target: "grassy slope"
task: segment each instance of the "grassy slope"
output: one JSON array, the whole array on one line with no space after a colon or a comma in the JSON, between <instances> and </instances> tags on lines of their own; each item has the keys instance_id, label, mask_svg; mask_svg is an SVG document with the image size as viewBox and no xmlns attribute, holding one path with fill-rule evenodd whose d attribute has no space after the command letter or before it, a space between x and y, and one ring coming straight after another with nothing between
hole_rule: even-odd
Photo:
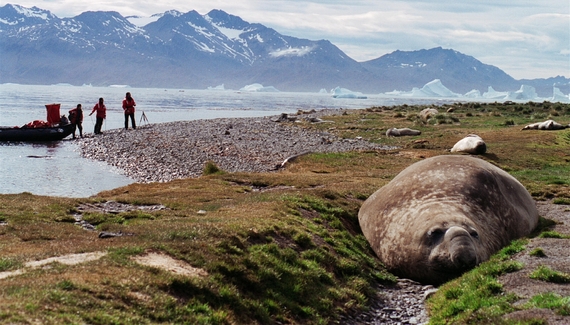
<instances>
[{"instance_id":1,"label":"grassy slope","mask_svg":"<svg viewBox=\"0 0 570 325\"><path fill-rule=\"evenodd\" d=\"M102 324L183 323L223 324L240 323L298 323L317 324L334 322L342 312L357 313L365 308L377 282L394 280L374 257L358 227L357 212L363 200L407 166L423 158L443 154L465 135L475 132L486 140L488 151L483 158L505 169L519 179L537 199L549 198L570 199L569 131L520 131L522 125L550 118L568 124L569 105L532 103L527 105L477 104L452 105L438 109L442 112L453 106L454 113L442 113L425 125L416 114L425 107L407 106L361 110L326 118L335 122L300 126L332 132L351 139L358 137L403 148L391 151L309 155L300 158L280 172L268 174L218 174L160 184L137 184L101 193L94 198L76 199L41 197L28 194L0 195L0 220L8 223L0 228L0 272L20 269L26 261L73 253L108 250L108 255L97 261L71 266L56 263L48 268L33 269L25 274L0 280L0 321L16 323L79 323ZM90 213L83 216L101 230L130 232L136 236L103 239L74 225L72 215L79 203L113 200L137 205L164 204L169 210L118 214ZM208 272L208 277L190 278L135 264L129 257L149 250L162 251ZM410 127L422 130L421 136L386 139L384 133L388 127ZM445 319L445 312L432 307L434 319ZM489 283L488 296L500 294L500 289ZM490 271L491 277L501 274L502 270ZM514 299L504 302L510 306Z\"/></svg>"}]
</instances>

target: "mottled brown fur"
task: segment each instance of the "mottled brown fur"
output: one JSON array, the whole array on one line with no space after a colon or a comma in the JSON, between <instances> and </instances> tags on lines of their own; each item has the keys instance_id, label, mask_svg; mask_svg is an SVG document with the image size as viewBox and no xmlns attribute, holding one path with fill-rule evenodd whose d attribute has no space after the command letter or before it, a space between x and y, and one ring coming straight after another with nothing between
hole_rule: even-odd
<instances>
[{"instance_id":1,"label":"mottled brown fur","mask_svg":"<svg viewBox=\"0 0 570 325\"><path fill-rule=\"evenodd\" d=\"M363 233L382 262L395 274L422 282L438 284L457 276L481 262L512 240L527 235L535 228L538 221L538 214L534 201L526 189L513 177L504 171L481 159L468 156L445 155L426 159L412 165L400 173L388 184L377 191L365 201L359 212L359 220Z\"/></svg>"}]
</instances>

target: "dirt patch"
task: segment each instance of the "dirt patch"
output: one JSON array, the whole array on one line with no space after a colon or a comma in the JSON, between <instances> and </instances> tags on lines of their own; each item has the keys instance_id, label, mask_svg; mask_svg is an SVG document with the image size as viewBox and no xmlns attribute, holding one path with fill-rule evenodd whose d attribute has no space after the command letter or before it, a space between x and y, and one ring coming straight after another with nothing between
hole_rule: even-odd
<instances>
[{"instance_id":1,"label":"dirt patch","mask_svg":"<svg viewBox=\"0 0 570 325\"><path fill-rule=\"evenodd\" d=\"M558 294L564 297L570 297L570 283L553 283L532 279L528 276L541 265L546 266L556 271L570 273L570 239L544 238L533 238L527 245L525 250L515 255L513 259L523 263L524 267L520 271L503 275L498 279L503 285L505 291L516 295L522 299L516 304L524 304L532 297L539 294L549 292ZM552 204L552 202L537 202L537 207L541 216L556 222L552 230L564 235L570 235L570 206ZM534 318L544 319L550 324L570 324L570 316L560 316L548 310L531 309L533 310L520 311L507 315L506 317L520 320ZM546 253L544 257L532 256L528 253L538 248L542 249Z\"/></svg>"},{"instance_id":2,"label":"dirt patch","mask_svg":"<svg viewBox=\"0 0 570 325\"><path fill-rule=\"evenodd\" d=\"M143 255L141 255L131 258L136 262L143 265L147 266L154 267L177 274L182 275L193 277L204 277L208 275L208 274L204 269L196 268L185 262L180 260L175 259L163 253L159 252L148 252Z\"/></svg>"},{"instance_id":3,"label":"dirt patch","mask_svg":"<svg viewBox=\"0 0 570 325\"><path fill-rule=\"evenodd\" d=\"M94 203L85 203L78 206L77 209L80 212L97 212L115 214L132 211L138 210L147 211L155 211L167 209L164 205L134 205L122 203L114 201L106 201L108 202Z\"/></svg>"},{"instance_id":4,"label":"dirt patch","mask_svg":"<svg viewBox=\"0 0 570 325\"><path fill-rule=\"evenodd\" d=\"M538 309L534 308L534 309L523 310L512 313L506 316L507 320L508 319L520 321L528 321L536 319L546 320L548 325L569 325L569 317L567 317L555 314L552 310L544 309Z\"/></svg>"},{"instance_id":5,"label":"dirt patch","mask_svg":"<svg viewBox=\"0 0 570 325\"><path fill-rule=\"evenodd\" d=\"M23 274L29 269L37 268L56 262L67 265L74 265L91 261L97 260L106 255L106 252L92 252L88 253L72 254L67 255L59 256L36 261L29 261L24 264L25 268L13 271L0 272L0 279L18 275Z\"/></svg>"}]
</instances>

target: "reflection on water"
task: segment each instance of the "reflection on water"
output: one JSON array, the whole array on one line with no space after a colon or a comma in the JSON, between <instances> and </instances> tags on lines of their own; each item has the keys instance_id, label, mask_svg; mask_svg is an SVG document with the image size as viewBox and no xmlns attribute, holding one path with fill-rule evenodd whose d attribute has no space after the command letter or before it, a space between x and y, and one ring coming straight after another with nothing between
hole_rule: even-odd
<instances>
[{"instance_id":1,"label":"reflection on water","mask_svg":"<svg viewBox=\"0 0 570 325\"><path fill-rule=\"evenodd\" d=\"M104 190L123 186L133 182L131 179L118 173L107 165L82 158L71 140L60 141L45 143L0 143L0 193L6 194L13 193L29 192L40 195L74 197L87 197Z\"/></svg>"}]
</instances>

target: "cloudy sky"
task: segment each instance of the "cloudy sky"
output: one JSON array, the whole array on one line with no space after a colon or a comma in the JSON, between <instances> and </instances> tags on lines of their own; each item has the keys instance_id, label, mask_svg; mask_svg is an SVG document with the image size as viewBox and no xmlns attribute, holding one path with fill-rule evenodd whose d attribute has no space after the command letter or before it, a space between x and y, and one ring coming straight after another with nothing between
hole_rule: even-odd
<instances>
[{"instance_id":1,"label":"cloudy sky","mask_svg":"<svg viewBox=\"0 0 570 325\"><path fill-rule=\"evenodd\" d=\"M517 79L547 78L561 75L570 78L570 0L465 0L461 1L445 0L397 0L393 1L343 0L310 1L300 0L210 0L206 1L180 0L99 0L95 1L75 0L0 0L0 6L10 3L49 10L59 18L72 17L86 11L116 11L125 16L134 15L147 16L173 9L183 12L194 10L204 15L213 9L221 9L252 23L260 23L285 35L314 40L325 39L330 41L355 60L364 61L376 58L396 50L406 51L441 47L455 50L474 57L484 63L496 66Z\"/></svg>"}]
</instances>

